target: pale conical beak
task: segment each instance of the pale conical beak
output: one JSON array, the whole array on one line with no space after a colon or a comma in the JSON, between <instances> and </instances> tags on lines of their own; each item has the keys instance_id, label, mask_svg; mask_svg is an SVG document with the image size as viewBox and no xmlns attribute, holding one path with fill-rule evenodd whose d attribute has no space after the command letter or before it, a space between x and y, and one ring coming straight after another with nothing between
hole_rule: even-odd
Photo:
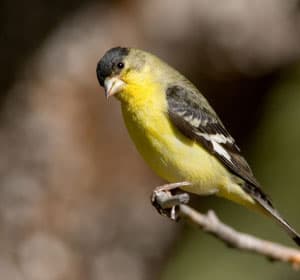
<instances>
[{"instance_id":1,"label":"pale conical beak","mask_svg":"<svg viewBox=\"0 0 300 280\"><path fill-rule=\"evenodd\" d=\"M113 95L121 91L123 88L125 84L124 80L123 82L119 77L111 77L113 78L107 77L104 82L105 95L107 99L108 98Z\"/></svg>"}]
</instances>

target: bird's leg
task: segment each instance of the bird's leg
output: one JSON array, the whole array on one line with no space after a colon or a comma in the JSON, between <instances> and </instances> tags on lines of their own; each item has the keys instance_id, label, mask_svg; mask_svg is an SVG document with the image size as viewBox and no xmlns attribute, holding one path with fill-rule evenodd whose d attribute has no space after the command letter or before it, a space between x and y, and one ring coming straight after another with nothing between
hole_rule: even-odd
<instances>
[{"instance_id":1,"label":"bird's leg","mask_svg":"<svg viewBox=\"0 0 300 280\"><path fill-rule=\"evenodd\" d=\"M167 216L173 220L177 220L178 217L177 212L178 206L181 204L187 204L189 201L189 197L188 193L171 193L177 190L181 187L190 185L190 183L188 182L177 182L179 183L164 184L166 185L159 186L155 188L152 194L151 201L153 205L161 215Z\"/></svg>"}]
</instances>

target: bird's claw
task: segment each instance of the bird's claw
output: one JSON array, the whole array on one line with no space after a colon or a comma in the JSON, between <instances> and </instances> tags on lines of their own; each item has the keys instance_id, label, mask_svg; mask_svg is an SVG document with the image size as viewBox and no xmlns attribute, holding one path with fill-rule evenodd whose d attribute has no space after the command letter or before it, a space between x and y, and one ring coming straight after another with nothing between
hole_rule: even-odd
<instances>
[{"instance_id":1,"label":"bird's claw","mask_svg":"<svg viewBox=\"0 0 300 280\"><path fill-rule=\"evenodd\" d=\"M181 204L187 204L189 201L189 195L186 193L182 193L172 194L171 191L167 190L159 189L155 189L152 194L151 200L152 204L157 210L161 215L166 216L172 220L177 221L179 218L178 212L180 203Z\"/></svg>"}]
</instances>

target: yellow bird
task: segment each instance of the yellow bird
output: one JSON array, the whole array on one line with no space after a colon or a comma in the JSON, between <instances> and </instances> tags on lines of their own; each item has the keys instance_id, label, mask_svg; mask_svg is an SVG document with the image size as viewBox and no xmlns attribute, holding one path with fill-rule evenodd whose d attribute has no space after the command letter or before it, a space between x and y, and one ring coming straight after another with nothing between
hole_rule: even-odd
<instances>
[{"instance_id":1,"label":"yellow bird","mask_svg":"<svg viewBox=\"0 0 300 280\"><path fill-rule=\"evenodd\" d=\"M200 195L209 195L213 194L226 198L249 208L253 208L267 213L283 226L296 243L300 246L300 236L281 216L273 206L266 194L262 191L249 166L241 154L239 149L234 140L228 132L215 112L204 97L193 84L177 71L153 55L139 49L116 47L106 52L97 65L97 75L99 82L105 89L106 97L114 96L121 101L122 113L129 133L138 150L144 159L158 175L171 183L179 182L180 189Z\"/></svg>"}]
</instances>

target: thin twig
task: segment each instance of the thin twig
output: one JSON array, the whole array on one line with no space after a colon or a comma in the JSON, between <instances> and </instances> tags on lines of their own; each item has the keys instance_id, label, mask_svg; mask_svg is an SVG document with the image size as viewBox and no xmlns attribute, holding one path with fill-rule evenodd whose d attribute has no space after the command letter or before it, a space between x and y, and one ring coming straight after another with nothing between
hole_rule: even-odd
<instances>
[{"instance_id":1,"label":"thin twig","mask_svg":"<svg viewBox=\"0 0 300 280\"><path fill-rule=\"evenodd\" d=\"M213 211L211 209L207 214L203 214L186 205L179 205L179 216L188 220L206 232L212 235L226 243L226 244L232 248L243 250L255 253L267 257L268 259L291 263L295 269L299 269L300 265L300 250L295 249L271 242L271 241L261 239L248 234L242 233L237 231L225 224L221 222Z\"/></svg>"},{"instance_id":2,"label":"thin twig","mask_svg":"<svg viewBox=\"0 0 300 280\"><path fill-rule=\"evenodd\" d=\"M182 203L188 203L188 200L185 193L174 196L168 192L160 191L156 191L152 200L153 205L157 208L159 212L173 219L174 215L170 215L170 211L168 201L175 202L176 208L178 210L176 214L180 217L191 222L201 229L219 239L231 248L242 250L255 253L264 256L273 261L278 261L290 263L294 269L300 269L300 250L295 249L269 241L261 239L251 235L239 232L219 220L215 213L211 210L206 214L203 214L188 206ZM171 207L173 211L175 206Z\"/></svg>"}]
</instances>

